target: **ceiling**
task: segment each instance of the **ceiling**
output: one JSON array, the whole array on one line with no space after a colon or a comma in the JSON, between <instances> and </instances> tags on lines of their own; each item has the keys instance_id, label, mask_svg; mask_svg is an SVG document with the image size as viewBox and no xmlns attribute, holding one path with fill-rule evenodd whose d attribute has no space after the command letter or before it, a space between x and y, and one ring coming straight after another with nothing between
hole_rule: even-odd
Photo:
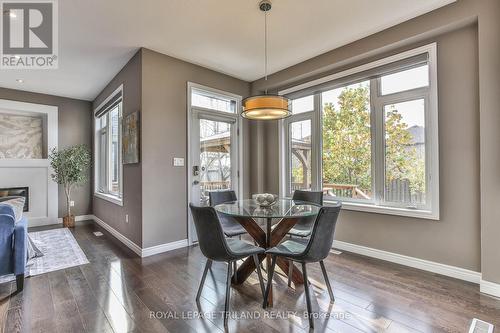
<instances>
[{"instance_id":1,"label":"ceiling","mask_svg":"<svg viewBox=\"0 0 500 333\"><path fill-rule=\"evenodd\" d=\"M0 86L10 88L89 100L93 100L96 96L141 46L248 81L255 80L264 76L264 14L258 10L258 0L233 0L224 2L220 0L65 0L59 2L59 70L0 70ZM435 9L455 1L455 0L273 0L273 8L268 17L269 41L269 72L272 73ZM18 83L15 79L23 79L25 83Z\"/></svg>"}]
</instances>

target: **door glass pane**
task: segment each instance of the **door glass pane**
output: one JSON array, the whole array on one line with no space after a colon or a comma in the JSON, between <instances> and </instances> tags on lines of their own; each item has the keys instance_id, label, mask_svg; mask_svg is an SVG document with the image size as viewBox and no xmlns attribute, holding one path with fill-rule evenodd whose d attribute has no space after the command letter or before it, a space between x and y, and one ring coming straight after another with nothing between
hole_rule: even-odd
<instances>
[{"instance_id":1,"label":"door glass pane","mask_svg":"<svg viewBox=\"0 0 500 333\"><path fill-rule=\"evenodd\" d=\"M120 121L119 106L117 106L109 112L110 132L110 173L109 173L111 181L109 191L113 194L119 194L120 190L119 185L119 179L120 149L119 139Z\"/></svg>"},{"instance_id":2,"label":"door glass pane","mask_svg":"<svg viewBox=\"0 0 500 333\"><path fill-rule=\"evenodd\" d=\"M381 94L384 95L404 91L427 86L429 85L429 72L428 65L422 66L410 69L387 75L381 77Z\"/></svg>"},{"instance_id":3,"label":"door glass pane","mask_svg":"<svg viewBox=\"0 0 500 333\"><path fill-rule=\"evenodd\" d=\"M211 109L224 112L235 113L236 109L236 101L231 99L224 98L210 93L196 90L193 90L191 97L191 105Z\"/></svg>"},{"instance_id":4,"label":"door glass pane","mask_svg":"<svg viewBox=\"0 0 500 333\"><path fill-rule=\"evenodd\" d=\"M322 137L323 141L322 156L323 173L322 177L325 199L332 199L336 197L355 199L368 200L372 198L371 155L370 104L370 81L365 81L358 83L324 92L321 97L323 106Z\"/></svg>"},{"instance_id":5,"label":"door glass pane","mask_svg":"<svg viewBox=\"0 0 500 333\"><path fill-rule=\"evenodd\" d=\"M200 168L199 172L200 190L200 204L204 205L208 204L208 192L216 190L231 189L231 124L224 122L200 119Z\"/></svg>"},{"instance_id":6,"label":"door glass pane","mask_svg":"<svg viewBox=\"0 0 500 333\"><path fill-rule=\"evenodd\" d=\"M297 189L311 189L311 120L305 120L301 121L290 123L291 152L290 153L291 159L290 163L291 177L291 193Z\"/></svg>"},{"instance_id":7,"label":"door glass pane","mask_svg":"<svg viewBox=\"0 0 500 333\"><path fill-rule=\"evenodd\" d=\"M308 96L292 100L292 112L293 114L297 114L314 110L314 95L309 95L311 96Z\"/></svg>"},{"instance_id":8,"label":"door glass pane","mask_svg":"<svg viewBox=\"0 0 500 333\"><path fill-rule=\"evenodd\" d=\"M425 177L425 103L424 99L415 100L384 106L385 124L385 201L390 202L399 203L405 206L413 206L425 203L426 178Z\"/></svg>"}]
</instances>

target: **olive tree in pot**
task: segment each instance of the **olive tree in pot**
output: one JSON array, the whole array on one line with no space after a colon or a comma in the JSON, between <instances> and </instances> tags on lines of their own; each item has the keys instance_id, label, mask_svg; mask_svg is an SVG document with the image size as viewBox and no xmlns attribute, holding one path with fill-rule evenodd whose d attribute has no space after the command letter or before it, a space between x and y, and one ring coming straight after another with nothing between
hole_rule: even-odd
<instances>
[{"instance_id":1,"label":"olive tree in pot","mask_svg":"<svg viewBox=\"0 0 500 333\"><path fill-rule=\"evenodd\" d=\"M51 176L53 180L59 185L63 185L66 198L67 211L67 215L63 217L63 227L74 227L75 220L74 215L71 214L71 193L74 188L82 185L87 182L89 174L89 167L91 162L90 151L86 145L77 145L58 151L53 148L49 156L50 162L53 173Z\"/></svg>"}]
</instances>

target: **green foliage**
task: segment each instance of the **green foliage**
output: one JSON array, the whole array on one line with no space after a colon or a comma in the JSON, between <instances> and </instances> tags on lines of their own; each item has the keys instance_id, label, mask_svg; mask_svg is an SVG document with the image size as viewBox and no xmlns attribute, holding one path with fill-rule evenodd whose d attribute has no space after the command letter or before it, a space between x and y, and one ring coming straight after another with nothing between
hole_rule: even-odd
<instances>
[{"instance_id":1,"label":"green foliage","mask_svg":"<svg viewBox=\"0 0 500 333\"><path fill-rule=\"evenodd\" d=\"M323 108L323 182L326 183L358 185L363 192L370 194L372 186L371 167L371 145L369 88L361 85L357 87L345 87L338 97L338 110L333 103L326 103ZM412 137L400 113L392 106L386 114L385 122L386 158L386 182L396 179L409 179L411 192L425 192L425 170L423 158L419 158L416 150L412 143Z\"/></svg>"},{"instance_id":2,"label":"green foliage","mask_svg":"<svg viewBox=\"0 0 500 333\"><path fill-rule=\"evenodd\" d=\"M70 199L71 191L75 186L81 186L88 180L90 163L91 163L91 157L90 152L86 145L78 145L58 151L53 148L49 156L51 168L52 168L54 173L51 176L52 180L57 183L64 186L67 202L68 215L70 215L70 207L69 203Z\"/></svg>"},{"instance_id":3,"label":"green foliage","mask_svg":"<svg viewBox=\"0 0 500 333\"><path fill-rule=\"evenodd\" d=\"M52 150L49 157L51 166L54 172L51 176L56 183L63 185L80 185L84 183L88 180L88 171L90 164L90 152L86 145L75 145L77 146L70 147L60 151Z\"/></svg>"}]
</instances>

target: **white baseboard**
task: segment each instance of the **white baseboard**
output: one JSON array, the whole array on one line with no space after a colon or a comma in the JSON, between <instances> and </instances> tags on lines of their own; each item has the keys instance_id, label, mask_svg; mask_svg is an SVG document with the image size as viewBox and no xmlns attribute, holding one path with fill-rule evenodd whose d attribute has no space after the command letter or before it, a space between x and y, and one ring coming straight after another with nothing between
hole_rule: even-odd
<instances>
[{"instance_id":1,"label":"white baseboard","mask_svg":"<svg viewBox=\"0 0 500 333\"><path fill-rule=\"evenodd\" d=\"M112 227L99 218L95 216L93 216L93 220L121 242L135 253L140 256L142 256L142 250L140 246L139 246Z\"/></svg>"},{"instance_id":2,"label":"white baseboard","mask_svg":"<svg viewBox=\"0 0 500 333\"><path fill-rule=\"evenodd\" d=\"M459 267L448 265L426 260L385 251L358 245L341 241L334 240L333 245L334 248L367 256L407 266L435 273L474 283L479 284L481 280L481 273Z\"/></svg>"},{"instance_id":3,"label":"white baseboard","mask_svg":"<svg viewBox=\"0 0 500 333\"><path fill-rule=\"evenodd\" d=\"M188 246L188 239L184 239L182 240L176 241L159 245L146 248L142 249L142 257L146 257L161 253L170 251Z\"/></svg>"},{"instance_id":4,"label":"white baseboard","mask_svg":"<svg viewBox=\"0 0 500 333\"><path fill-rule=\"evenodd\" d=\"M150 247L144 249L139 246L112 227L96 216L92 215L92 219L116 238L140 257L146 257L161 253L170 251L184 247L188 247L188 240L186 239L181 240Z\"/></svg>"},{"instance_id":5,"label":"white baseboard","mask_svg":"<svg viewBox=\"0 0 500 333\"><path fill-rule=\"evenodd\" d=\"M75 216L75 222L85 221L90 220L94 220L94 215L88 214L90 215L83 215ZM63 218L58 218L58 223L61 224L63 223Z\"/></svg>"},{"instance_id":6,"label":"white baseboard","mask_svg":"<svg viewBox=\"0 0 500 333\"><path fill-rule=\"evenodd\" d=\"M480 282L480 291L483 293L491 295L496 297L500 297L500 284L488 281L481 279Z\"/></svg>"}]
</instances>

